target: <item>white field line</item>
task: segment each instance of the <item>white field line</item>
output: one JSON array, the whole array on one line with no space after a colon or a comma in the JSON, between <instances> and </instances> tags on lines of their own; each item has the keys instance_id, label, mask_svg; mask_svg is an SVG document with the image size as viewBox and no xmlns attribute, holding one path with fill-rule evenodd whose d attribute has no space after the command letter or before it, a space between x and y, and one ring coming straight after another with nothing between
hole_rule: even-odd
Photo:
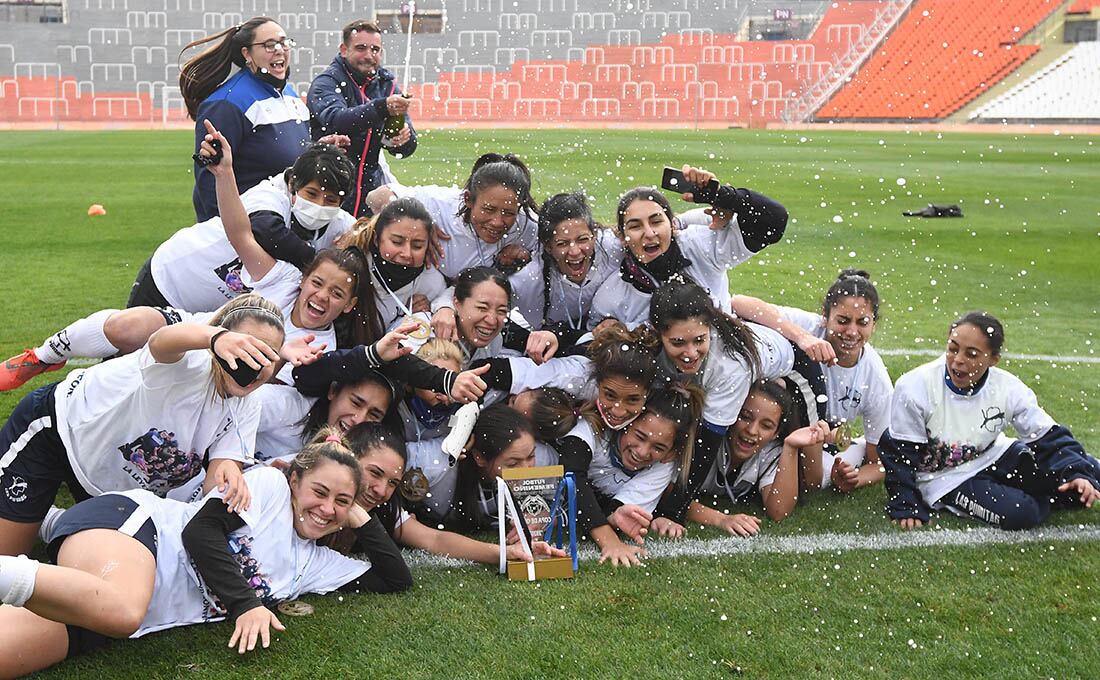
<instances>
[{"instance_id":1,"label":"white field line","mask_svg":"<svg viewBox=\"0 0 1100 680\"><path fill-rule=\"evenodd\" d=\"M872 534L828 533L806 536L759 536L749 539L730 537L708 539L656 540L647 543L648 559L662 559L684 557L742 556L764 554L796 554L835 553L859 550L894 550L946 546L974 547L978 546L1100 540L1100 526L1055 527L1013 532L983 527L967 529L938 529ZM405 554L410 567L451 568L469 566L469 562L433 555L419 550ZM596 560L600 554L592 546L586 545L580 549L580 560L587 562Z\"/></svg>"},{"instance_id":2,"label":"white field line","mask_svg":"<svg viewBox=\"0 0 1100 680\"><path fill-rule=\"evenodd\" d=\"M1062 364L1082 363L1087 364L1100 364L1100 357L1094 356L1060 355L1040 355L1007 353L1002 354L1007 359L1029 361L1038 361ZM907 356L911 355L920 356L938 357L944 353L943 349L922 348L918 349L883 349L875 346L876 351L881 355L894 356Z\"/></svg>"},{"instance_id":3,"label":"white field line","mask_svg":"<svg viewBox=\"0 0 1100 680\"><path fill-rule=\"evenodd\" d=\"M1030 361L1039 361L1060 364L1100 364L1100 357L1096 356L1054 355L1039 355L1008 353L1004 353L1004 357L1015 360ZM921 348L903 349L884 349L876 347L876 351L881 355L894 356L924 356L935 357L944 353L942 349ZM100 363L101 359L76 358L69 361L69 366L82 367Z\"/></svg>"}]
</instances>

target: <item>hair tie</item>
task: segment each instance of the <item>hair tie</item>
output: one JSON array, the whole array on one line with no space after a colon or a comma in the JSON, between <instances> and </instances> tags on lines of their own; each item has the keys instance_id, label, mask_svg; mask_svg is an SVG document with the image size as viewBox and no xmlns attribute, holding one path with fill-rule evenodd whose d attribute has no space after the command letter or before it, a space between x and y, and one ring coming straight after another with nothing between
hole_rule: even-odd
<instances>
[{"instance_id":1,"label":"hair tie","mask_svg":"<svg viewBox=\"0 0 1100 680\"><path fill-rule=\"evenodd\" d=\"M326 437L324 441L326 442L330 442L334 443L343 444L343 440L341 436L334 434Z\"/></svg>"},{"instance_id":2,"label":"hair tie","mask_svg":"<svg viewBox=\"0 0 1100 680\"><path fill-rule=\"evenodd\" d=\"M572 413L575 418L580 418L581 414L579 409L574 409L573 408Z\"/></svg>"}]
</instances>

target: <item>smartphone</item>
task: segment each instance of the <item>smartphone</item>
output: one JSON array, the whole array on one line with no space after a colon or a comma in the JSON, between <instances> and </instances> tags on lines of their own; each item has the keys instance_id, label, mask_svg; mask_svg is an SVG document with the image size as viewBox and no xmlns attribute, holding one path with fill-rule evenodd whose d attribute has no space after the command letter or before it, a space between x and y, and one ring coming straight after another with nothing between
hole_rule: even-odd
<instances>
[{"instance_id":1,"label":"smartphone","mask_svg":"<svg viewBox=\"0 0 1100 680\"><path fill-rule=\"evenodd\" d=\"M713 179L701 188L688 181L680 170L669 167L664 167L661 188L683 194L689 192L693 194L693 202L698 203L712 204L718 198L719 183L717 179Z\"/></svg>"}]
</instances>

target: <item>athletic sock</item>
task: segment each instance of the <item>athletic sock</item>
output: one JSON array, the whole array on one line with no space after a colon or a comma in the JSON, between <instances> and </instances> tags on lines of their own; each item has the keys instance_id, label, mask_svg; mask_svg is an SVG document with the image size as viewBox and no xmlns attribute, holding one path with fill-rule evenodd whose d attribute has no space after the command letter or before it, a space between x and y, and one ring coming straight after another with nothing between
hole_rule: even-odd
<instances>
[{"instance_id":1,"label":"athletic sock","mask_svg":"<svg viewBox=\"0 0 1100 680\"><path fill-rule=\"evenodd\" d=\"M35 560L28 559L25 555L15 556L6 556L0 556L0 603L22 607L33 593L37 574L40 563Z\"/></svg>"},{"instance_id":2,"label":"athletic sock","mask_svg":"<svg viewBox=\"0 0 1100 680\"><path fill-rule=\"evenodd\" d=\"M42 346L35 348L34 352L40 361L50 364L60 363L74 357L103 358L114 356L119 350L109 342L104 332L104 326L108 318L118 310L102 310L76 321L48 338Z\"/></svg>"}]
</instances>

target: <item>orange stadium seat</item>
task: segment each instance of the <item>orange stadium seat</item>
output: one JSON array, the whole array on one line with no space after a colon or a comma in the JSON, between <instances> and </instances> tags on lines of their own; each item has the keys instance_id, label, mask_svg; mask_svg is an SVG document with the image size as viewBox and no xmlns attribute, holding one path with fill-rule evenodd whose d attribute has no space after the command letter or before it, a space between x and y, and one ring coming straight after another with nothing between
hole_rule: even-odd
<instances>
[{"instance_id":1,"label":"orange stadium seat","mask_svg":"<svg viewBox=\"0 0 1100 680\"><path fill-rule=\"evenodd\" d=\"M917 0L903 19L855 75L851 82L838 91L816 114L817 119L940 119L953 113L1017 68L1039 50L1038 46L1018 44L1018 40L1062 4L1056 0L999 0L981 3L965 3L954 0Z\"/></svg>"}]
</instances>

